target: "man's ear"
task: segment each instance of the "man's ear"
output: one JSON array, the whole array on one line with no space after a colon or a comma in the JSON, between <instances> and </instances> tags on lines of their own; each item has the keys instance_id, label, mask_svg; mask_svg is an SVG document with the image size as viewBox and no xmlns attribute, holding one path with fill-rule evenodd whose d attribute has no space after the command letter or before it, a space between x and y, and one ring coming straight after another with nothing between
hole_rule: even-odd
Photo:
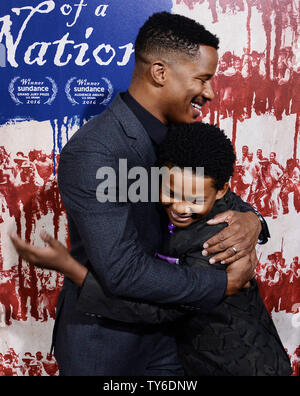
<instances>
[{"instance_id":1,"label":"man's ear","mask_svg":"<svg viewBox=\"0 0 300 396\"><path fill-rule=\"evenodd\" d=\"M227 182L226 182L221 190L218 190L216 196L216 200L218 200L224 197L224 196L227 192L229 187L229 183Z\"/></svg>"},{"instance_id":2,"label":"man's ear","mask_svg":"<svg viewBox=\"0 0 300 396\"><path fill-rule=\"evenodd\" d=\"M150 70L151 77L154 83L160 86L164 86L166 82L167 74L167 67L166 63L160 60L156 60L151 63Z\"/></svg>"}]
</instances>

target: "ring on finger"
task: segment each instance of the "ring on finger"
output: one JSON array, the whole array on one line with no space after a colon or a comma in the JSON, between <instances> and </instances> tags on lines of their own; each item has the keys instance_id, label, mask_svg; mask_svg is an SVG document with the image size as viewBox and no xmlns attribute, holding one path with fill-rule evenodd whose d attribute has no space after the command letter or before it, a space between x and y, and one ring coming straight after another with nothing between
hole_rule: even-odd
<instances>
[{"instance_id":1,"label":"ring on finger","mask_svg":"<svg viewBox=\"0 0 300 396\"><path fill-rule=\"evenodd\" d=\"M236 254L238 253L237 249L233 246L232 245L232 249L235 255Z\"/></svg>"}]
</instances>

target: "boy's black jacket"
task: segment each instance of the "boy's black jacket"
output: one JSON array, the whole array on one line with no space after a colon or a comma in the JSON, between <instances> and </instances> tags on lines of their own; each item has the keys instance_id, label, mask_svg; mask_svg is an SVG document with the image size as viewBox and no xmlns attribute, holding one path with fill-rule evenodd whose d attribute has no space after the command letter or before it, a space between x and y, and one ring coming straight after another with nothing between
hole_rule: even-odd
<instances>
[{"instance_id":1,"label":"boy's black jacket","mask_svg":"<svg viewBox=\"0 0 300 396\"><path fill-rule=\"evenodd\" d=\"M110 320L129 323L153 325L173 322L178 324L178 349L185 371L186 375L213 376L233 375L260 376L289 376L292 372L289 359L285 351L273 322L264 305L259 293L255 278L251 282L251 287L240 291L232 296L224 297L223 301L215 308L205 309L192 308L188 306L162 306L116 298L108 294L91 275L98 289L97 310L97 317L101 312L101 317ZM216 202L208 217L196 222L185 228L177 228L174 233L167 239L161 252L163 255L179 258L179 265L194 267L202 267L210 271L225 271L226 267L218 262L214 265L209 264L210 257L203 257L202 252L204 242L227 226L226 223L210 226L206 222L217 214L230 210L240 211L239 198L229 190L224 197Z\"/></svg>"}]
</instances>

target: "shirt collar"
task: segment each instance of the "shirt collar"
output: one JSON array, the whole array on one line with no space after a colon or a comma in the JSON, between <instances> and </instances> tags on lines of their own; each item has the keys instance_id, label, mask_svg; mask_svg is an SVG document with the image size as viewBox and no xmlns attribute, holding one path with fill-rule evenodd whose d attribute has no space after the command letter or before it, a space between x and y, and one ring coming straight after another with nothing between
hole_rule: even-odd
<instances>
[{"instance_id":1,"label":"shirt collar","mask_svg":"<svg viewBox=\"0 0 300 396\"><path fill-rule=\"evenodd\" d=\"M127 91L121 94L122 99L135 115L141 123L151 139L156 145L160 145L165 138L168 130L167 126L165 125L158 119L149 112L133 98L131 94Z\"/></svg>"}]
</instances>

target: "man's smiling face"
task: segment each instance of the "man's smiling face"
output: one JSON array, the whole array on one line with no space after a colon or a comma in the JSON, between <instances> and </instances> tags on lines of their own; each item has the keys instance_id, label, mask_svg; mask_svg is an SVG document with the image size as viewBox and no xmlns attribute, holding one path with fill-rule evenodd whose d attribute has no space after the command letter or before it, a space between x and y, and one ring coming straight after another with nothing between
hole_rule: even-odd
<instances>
[{"instance_id":1,"label":"man's smiling face","mask_svg":"<svg viewBox=\"0 0 300 396\"><path fill-rule=\"evenodd\" d=\"M200 45L197 56L189 59L186 57L179 58L177 62L173 62L169 65L167 83L164 89L163 97L161 98L162 106L163 116L167 123L188 123L195 122L201 113L201 107L208 101L214 99L214 93L211 84L211 80L216 71L218 60L218 54L216 49L210 46Z\"/></svg>"}]
</instances>

